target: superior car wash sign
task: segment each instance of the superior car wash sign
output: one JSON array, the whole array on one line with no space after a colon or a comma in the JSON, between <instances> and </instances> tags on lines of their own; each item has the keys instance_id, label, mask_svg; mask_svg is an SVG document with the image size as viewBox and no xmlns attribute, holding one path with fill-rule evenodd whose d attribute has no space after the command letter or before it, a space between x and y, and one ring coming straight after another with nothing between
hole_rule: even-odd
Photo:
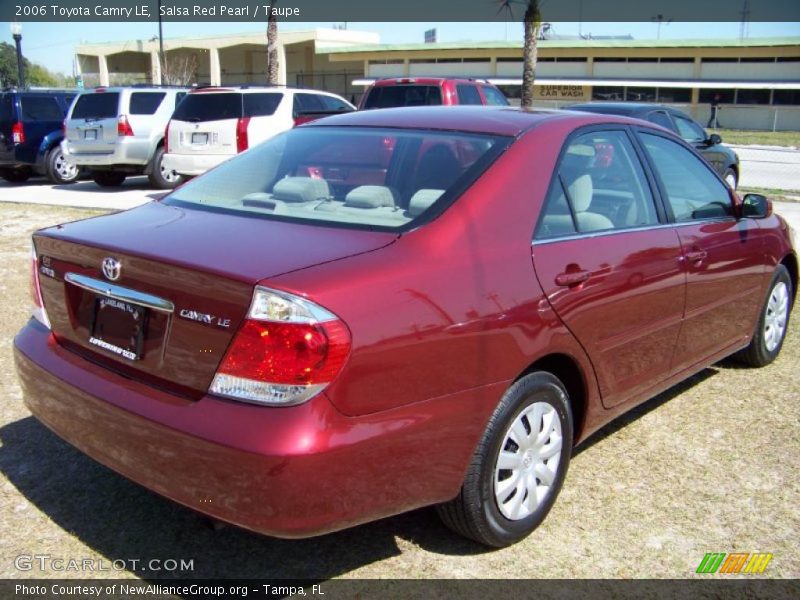
<instances>
[{"instance_id":1,"label":"superior car wash sign","mask_svg":"<svg viewBox=\"0 0 800 600\"><path fill-rule=\"evenodd\" d=\"M586 100L590 99L590 86L570 85L536 85L534 89L534 96L541 99L562 100Z\"/></svg>"}]
</instances>

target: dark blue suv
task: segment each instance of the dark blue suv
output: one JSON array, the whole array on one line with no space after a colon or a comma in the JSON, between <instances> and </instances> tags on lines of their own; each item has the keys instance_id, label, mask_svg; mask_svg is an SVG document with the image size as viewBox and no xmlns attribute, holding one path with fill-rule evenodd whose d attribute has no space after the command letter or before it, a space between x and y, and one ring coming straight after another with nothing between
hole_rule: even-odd
<instances>
[{"instance_id":1,"label":"dark blue suv","mask_svg":"<svg viewBox=\"0 0 800 600\"><path fill-rule=\"evenodd\" d=\"M62 184L75 182L80 174L78 168L68 162L62 154L60 145L63 138L63 119L77 91L55 90L22 90L8 89L0 93L0 177L10 182L19 183L26 181L34 173L46 175L53 183Z\"/></svg>"}]
</instances>

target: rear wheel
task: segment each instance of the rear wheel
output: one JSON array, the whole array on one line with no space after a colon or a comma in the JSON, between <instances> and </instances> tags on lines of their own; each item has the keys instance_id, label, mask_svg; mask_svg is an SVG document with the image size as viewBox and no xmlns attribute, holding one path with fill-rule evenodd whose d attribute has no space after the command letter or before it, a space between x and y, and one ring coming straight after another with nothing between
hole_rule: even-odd
<instances>
[{"instance_id":1,"label":"rear wheel","mask_svg":"<svg viewBox=\"0 0 800 600\"><path fill-rule=\"evenodd\" d=\"M153 158L153 164L151 173L148 177L151 184L155 187L161 189L171 189L182 183L185 178L174 171L166 170L163 165L164 147L158 147Z\"/></svg>"},{"instance_id":2,"label":"rear wheel","mask_svg":"<svg viewBox=\"0 0 800 600\"><path fill-rule=\"evenodd\" d=\"M50 150L47 156L46 163L46 173L49 180L55 184L71 184L78 180L79 176L79 168L75 165L67 160L62 151L60 145L57 145Z\"/></svg>"},{"instance_id":3,"label":"rear wheel","mask_svg":"<svg viewBox=\"0 0 800 600\"><path fill-rule=\"evenodd\" d=\"M92 173L92 177L96 184L102 187L120 187L126 178L126 174L121 172L113 171L96 171Z\"/></svg>"},{"instance_id":4,"label":"rear wheel","mask_svg":"<svg viewBox=\"0 0 800 600\"><path fill-rule=\"evenodd\" d=\"M14 183L22 183L26 181L31 177L32 173L30 169L23 168L19 169L13 169L5 168L0 170L0 177L9 182Z\"/></svg>"},{"instance_id":5,"label":"rear wheel","mask_svg":"<svg viewBox=\"0 0 800 600\"><path fill-rule=\"evenodd\" d=\"M572 450L572 416L567 392L562 383L550 373L535 372L521 379L509 388L492 416L467 472L460 494L454 499L437 507L440 516L447 526L458 533L488 546L503 547L516 543L531 533L544 519L555 501L565 478Z\"/></svg>"},{"instance_id":6,"label":"rear wheel","mask_svg":"<svg viewBox=\"0 0 800 600\"><path fill-rule=\"evenodd\" d=\"M766 299L760 315L756 330L749 345L735 356L742 361L750 366L759 367L764 366L772 362L779 354L784 341L790 314L793 295L791 278L785 266L778 265L771 281Z\"/></svg>"}]
</instances>

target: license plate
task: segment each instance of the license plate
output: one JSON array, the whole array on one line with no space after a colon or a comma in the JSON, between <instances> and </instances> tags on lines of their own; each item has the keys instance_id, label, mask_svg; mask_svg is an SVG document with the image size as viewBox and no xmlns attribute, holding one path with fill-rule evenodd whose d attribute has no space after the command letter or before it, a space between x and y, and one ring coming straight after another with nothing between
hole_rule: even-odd
<instances>
[{"instance_id":1,"label":"license plate","mask_svg":"<svg viewBox=\"0 0 800 600\"><path fill-rule=\"evenodd\" d=\"M208 140L208 133L192 133L191 140L192 144L207 144Z\"/></svg>"},{"instance_id":2,"label":"license plate","mask_svg":"<svg viewBox=\"0 0 800 600\"><path fill-rule=\"evenodd\" d=\"M132 361L139 360L141 356L147 317L147 309L141 306L112 298L99 297L96 301L94 322L91 331L89 342L112 353Z\"/></svg>"},{"instance_id":3,"label":"license plate","mask_svg":"<svg viewBox=\"0 0 800 600\"><path fill-rule=\"evenodd\" d=\"M84 139L89 140L96 140L97 138L97 130L95 129L89 129L91 130L86 130L84 133Z\"/></svg>"}]
</instances>

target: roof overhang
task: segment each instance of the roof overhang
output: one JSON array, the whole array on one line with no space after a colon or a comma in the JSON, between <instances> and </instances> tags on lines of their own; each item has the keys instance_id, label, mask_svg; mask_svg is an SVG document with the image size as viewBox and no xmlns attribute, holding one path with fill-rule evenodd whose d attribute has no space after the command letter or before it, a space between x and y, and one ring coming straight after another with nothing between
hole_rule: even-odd
<instances>
[{"instance_id":1,"label":"roof overhang","mask_svg":"<svg viewBox=\"0 0 800 600\"><path fill-rule=\"evenodd\" d=\"M536 85L571 86L609 86L632 87L685 88L714 89L800 89L800 81L750 81L728 80L707 80L687 79L683 80L667 79L626 79L604 78L569 78L537 77L535 81ZM484 77L483 79L495 85L522 85L522 78ZM352 85L365 86L369 85L378 80L375 78L362 78L353 80ZM413 77L403 77L403 79L413 79Z\"/></svg>"}]
</instances>

